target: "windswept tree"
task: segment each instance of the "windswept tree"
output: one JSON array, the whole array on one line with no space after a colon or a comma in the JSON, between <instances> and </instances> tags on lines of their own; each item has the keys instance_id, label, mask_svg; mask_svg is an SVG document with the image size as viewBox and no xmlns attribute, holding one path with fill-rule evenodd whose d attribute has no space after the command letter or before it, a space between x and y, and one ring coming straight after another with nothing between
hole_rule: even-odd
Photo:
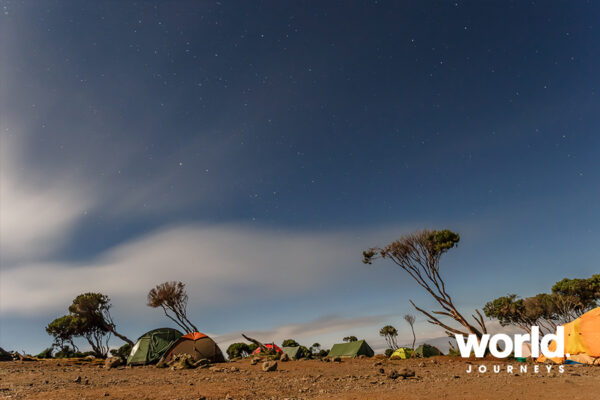
<instances>
[{"instance_id":1,"label":"windswept tree","mask_svg":"<svg viewBox=\"0 0 600 400\"><path fill-rule=\"evenodd\" d=\"M65 349L65 346L70 345L73 350L78 351L78 347L74 344L74 338L80 335L80 327L79 320L75 317L71 315L65 315L54 320L46 326L46 332L54 338L53 346L54 346L61 350Z\"/></svg>"},{"instance_id":2,"label":"windswept tree","mask_svg":"<svg viewBox=\"0 0 600 400\"><path fill-rule=\"evenodd\" d=\"M53 345L65 353L69 353L67 343L71 345L73 350L78 350L74 343L73 338L78 337L85 338L95 354L99 357L106 357L109 349L108 344L110 337L110 332L77 315L70 314L58 318L50 323L46 328L47 333L55 338Z\"/></svg>"},{"instance_id":3,"label":"windswept tree","mask_svg":"<svg viewBox=\"0 0 600 400\"><path fill-rule=\"evenodd\" d=\"M194 332L198 331L197 327L187 318L187 308L188 296L185 289L185 283L172 281L163 283L150 290L147 297L147 305L153 308L161 307L167 317L176 323L180 327L188 333Z\"/></svg>"},{"instance_id":4,"label":"windswept tree","mask_svg":"<svg viewBox=\"0 0 600 400\"><path fill-rule=\"evenodd\" d=\"M385 325L387 326L382 327L379 332L380 336L384 337L388 345L388 347L394 350L398 349L398 347L396 339L398 335L398 332L396 328L390 325Z\"/></svg>"},{"instance_id":5,"label":"windswept tree","mask_svg":"<svg viewBox=\"0 0 600 400\"><path fill-rule=\"evenodd\" d=\"M132 346L134 344L130 339L116 331L116 326L110 313L111 304L109 296L99 293L85 293L76 297L69 308L69 312L74 315L80 316L96 335L100 332L109 332Z\"/></svg>"},{"instance_id":6,"label":"windswept tree","mask_svg":"<svg viewBox=\"0 0 600 400\"><path fill-rule=\"evenodd\" d=\"M502 326L508 326L510 325L518 327L531 334L531 326L539 326L542 333L550 333L554 331L556 327L554 305L550 299L551 295L541 294L525 299L520 299L514 293L494 299L484 306L483 311L487 317L498 320Z\"/></svg>"},{"instance_id":7,"label":"windswept tree","mask_svg":"<svg viewBox=\"0 0 600 400\"><path fill-rule=\"evenodd\" d=\"M74 342L75 338L80 337L85 338L96 355L100 357L105 357L108 353L109 347L108 342L113 334L126 342L130 345L133 345L132 341L117 332L115 324L110 314L110 310L111 306L109 297L100 293L85 293L76 297L68 308L69 314L58 318L51 322L46 328L47 333L54 337L54 346L60 348L61 352L68 353L66 345L70 345L75 352L78 349Z\"/></svg>"},{"instance_id":8,"label":"windswept tree","mask_svg":"<svg viewBox=\"0 0 600 400\"><path fill-rule=\"evenodd\" d=\"M450 337L456 334L474 334L480 338L487 332L484 319L479 310L475 310L476 315L472 315L476 324L470 323L457 309L446 288L445 282L440 273L440 259L442 255L457 245L460 239L459 235L449 230L425 230L412 234L406 235L384 247L375 247L363 252L363 263L370 264L377 258L388 259L404 270L422 287L427 291L442 309L430 312L416 306L412 300L410 302L417 310L428 317L428 322L442 327ZM462 326L463 330L455 328L440 320L436 315L451 318Z\"/></svg>"},{"instance_id":9,"label":"windswept tree","mask_svg":"<svg viewBox=\"0 0 600 400\"><path fill-rule=\"evenodd\" d=\"M346 342L354 342L358 341L357 337L355 336L347 336L343 338L343 341Z\"/></svg>"},{"instance_id":10,"label":"windswept tree","mask_svg":"<svg viewBox=\"0 0 600 400\"><path fill-rule=\"evenodd\" d=\"M552 290L553 295L561 296L556 298L557 306L562 318L572 320L579 317L586 312L600 305L600 274L596 274L587 279L573 279L565 278L553 285Z\"/></svg>"},{"instance_id":11,"label":"windswept tree","mask_svg":"<svg viewBox=\"0 0 600 400\"><path fill-rule=\"evenodd\" d=\"M531 334L532 326L539 326L541 333L553 333L557 326L570 322L595 307L600 299L600 274L597 274L588 279L564 279L556 283L552 288L552 293L543 293L523 299L514 294L500 297L486 303L484 310L485 316L498 320L502 326L512 325L520 328Z\"/></svg>"},{"instance_id":12,"label":"windswept tree","mask_svg":"<svg viewBox=\"0 0 600 400\"><path fill-rule=\"evenodd\" d=\"M406 322L410 325L413 336L413 340L411 349L413 350L413 355L414 353L415 345L416 341L416 337L414 329L414 324L416 320L415 316L410 314L405 314L404 317L403 317Z\"/></svg>"}]
</instances>

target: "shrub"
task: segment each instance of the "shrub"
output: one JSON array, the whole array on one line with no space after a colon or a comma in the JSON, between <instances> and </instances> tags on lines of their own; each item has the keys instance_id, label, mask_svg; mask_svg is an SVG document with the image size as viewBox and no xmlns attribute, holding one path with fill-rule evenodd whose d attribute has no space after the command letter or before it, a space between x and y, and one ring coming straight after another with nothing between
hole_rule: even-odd
<instances>
[{"instance_id":1,"label":"shrub","mask_svg":"<svg viewBox=\"0 0 600 400\"><path fill-rule=\"evenodd\" d=\"M129 356L131 352L132 346L127 343L117 349L111 349L110 352L112 356L118 357L125 361Z\"/></svg>"},{"instance_id":2,"label":"shrub","mask_svg":"<svg viewBox=\"0 0 600 400\"><path fill-rule=\"evenodd\" d=\"M236 358L243 357L247 357L252 351L251 352L250 347L247 343L237 342L239 343L234 343L229 346L226 351L227 354L230 360Z\"/></svg>"},{"instance_id":3,"label":"shrub","mask_svg":"<svg viewBox=\"0 0 600 400\"><path fill-rule=\"evenodd\" d=\"M38 354L36 357L42 359L49 359L53 358L53 347L48 347L50 348L47 348Z\"/></svg>"}]
</instances>

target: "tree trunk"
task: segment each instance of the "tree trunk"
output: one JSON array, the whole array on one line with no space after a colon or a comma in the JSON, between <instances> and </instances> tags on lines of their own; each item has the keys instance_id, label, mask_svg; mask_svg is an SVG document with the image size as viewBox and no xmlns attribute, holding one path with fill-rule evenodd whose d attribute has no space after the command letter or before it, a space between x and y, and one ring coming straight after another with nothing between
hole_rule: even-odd
<instances>
[{"instance_id":1,"label":"tree trunk","mask_svg":"<svg viewBox=\"0 0 600 400\"><path fill-rule=\"evenodd\" d=\"M122 335L115 331L114 327L111 327L111 330L110 330L114 335L127 343L132 346L134 346L134 342L130 340L130 339L123 335Z\"/></svg>"},{"instance_id":2,"label":"tree trunk","mask_svg":"<svg viewBox=\"0 0 600 400\"><path fill-rule=\"evenodd\" d=\"M255 344L260 347L261 351L266 353L269 352L269 349L262 343L255 339L249 337L242 333L242 336L247 340Z\"/></svg>"}]
</instances>

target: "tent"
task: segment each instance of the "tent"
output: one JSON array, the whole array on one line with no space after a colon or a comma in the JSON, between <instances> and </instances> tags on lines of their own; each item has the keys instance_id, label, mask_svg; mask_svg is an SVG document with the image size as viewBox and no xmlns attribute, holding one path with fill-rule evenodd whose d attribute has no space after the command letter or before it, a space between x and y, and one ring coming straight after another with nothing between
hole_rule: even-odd
<instances>
[{"instance_id":1,"label":"tent","mask_svg":"<svg viewBox=\"0 0 600 400\"><path fill-rule=\"evenodd\" d=\"M283 353L283 351L281 348L274 344L265 344L265 347L270 350L274 350L277 353ZM252 355L256 355L260 353L261 352L261 348L259 347L252 352Z\"/></svg>"},{"instance_id":2,"label":"tent","mask_svg":"<svg viewBox=\"0 0 600 400\"><path fill-rule=\"evenodd\" d=\"M362 355L370 357L374 356L374 352L365 340L351 342L334 344L329 353L328 356L331 357L337 356L342 357L356 357Z\"/></svg>"},{"instance_id":3,"label":"tent","mask_svg":"<svg viewBox=\"0 0 600 400\"><path fill-rule=\"evenodd\" d=\"M213 362L224 362L225 360L223 354L217 344L208 336L199 332L193 332L180 337L170 348L164 355L161 361L164 362L169 362L176 354L190 354L195 362L201 359L207 359Z\"/></svg>"},{"instance_id":4,"label":"tent","mask_svg":"<svg viewBox=\"0 0 600 400\"><path fill-rule=\"evenodd\" d=\"M291 346L289 347L282 347L282 351L289 356L290 359L298 359L303 357L304 355L302 350L301 347L297 346Z\"/></svg>"},{"instance_id":5,"label":"tent","mask_svg":"<svg viewBox=\"0 0 600 400\"><path fill-rule=\"evenodd\" d=\"M564 329L564 353L570 355L568 359L579 363L594 364L600 364L600 306L582 315L578 318L571 322L563 325ZM564 357L560 358L552 358L549 360L560 364L564 363L567 359ZM552 351L556 350L556 344L553 340L548 347ZM547 359L543 354L536 361L544 363Z\"/></svg>"},{"instance_id":6,"label":"tent","mask_svg":"<svg viewBox=\"0 0 600 400\"><path fill-rule=\"evenodd\" d=\"M415 350L415 355L418 357L428 357L442 355L444 354L437 348L428 344L424 344L420 346Z\"/></svg>"},{"instance_id":7,"label":"tent","mask_svg":"<svg viewBox=\"0 0 600 400\"><path fill-rule=\"evenodd\" d=\"M401 347L394 351L390 357L391 360L398 359L406 359L410 358L413 352L411 348L405 347Z\"/></svg>"},{"instance_id":8,"label":"tent","mask_svg":"<svg viewBox=\"0 0 600 400\"><path fill-rule=\"evenodd\" d=\"M160 328L158 329L152 330L140 336L133 347L127 360L127 365L141 365L150 364L158 361L163 355L183 334L176 329L168 328Z\"/></svg>"}]
</instances>

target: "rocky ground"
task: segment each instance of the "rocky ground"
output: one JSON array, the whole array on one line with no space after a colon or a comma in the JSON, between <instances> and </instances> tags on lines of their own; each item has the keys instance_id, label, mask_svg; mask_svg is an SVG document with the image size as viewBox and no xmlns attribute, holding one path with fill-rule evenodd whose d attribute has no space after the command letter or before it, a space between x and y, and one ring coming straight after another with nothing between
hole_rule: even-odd
<instances>
[{"instance_id":1,"label":"rocky ground","mask_svg":"<svg viewBox=\"0 0 600 400\"><path fill-rule=\"evenodd\" d=\"M399 360L395 361L373 358L323 362L318 360L278 362L275 371L264 372L262 361L253 365L251 359L181 370L161 369L150 366L130 368L120 367L107 369L101 360L70 360L14 361L0 363L0 398L27 399L221 399L391 399L594 399L600 398L600 367L584 366L566 366L562 374L555 365L549 373L544 365L539 365L539 373L533 373L534 364L527 364L528 372L519 371L520 363L489 360L466 361L459 358L438 357L429 359ZM475 371L482 365L486 365L488 370L485 374ZM516 370L507 374L506 365L512 365ZM500 365L501 372L493 373L493 365ZM475 372L466 373L471 366Z\"/></svg>"}]
</instances>

